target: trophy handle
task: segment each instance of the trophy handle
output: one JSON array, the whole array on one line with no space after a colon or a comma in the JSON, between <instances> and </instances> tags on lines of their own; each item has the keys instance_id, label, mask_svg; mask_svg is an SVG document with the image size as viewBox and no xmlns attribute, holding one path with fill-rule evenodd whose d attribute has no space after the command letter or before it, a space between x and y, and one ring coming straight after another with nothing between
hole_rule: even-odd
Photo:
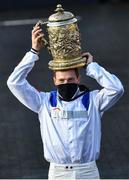
<instances>
[{"instance_id":1,"label":"trophy handle","mask_svg":"<svg viewBox=\"0 0 129 180\"><path fill-rule=\"evenodd\" d=\"M51 53L51 49L50 48L49 43L43 36L42 40L43 44L43 47L47 48L49 53ZM44 22L41 20L40 20L35 24L38 26L42 27L42 25L44 25L48 23L49 22Z\"/></svg>"}]
</instances>

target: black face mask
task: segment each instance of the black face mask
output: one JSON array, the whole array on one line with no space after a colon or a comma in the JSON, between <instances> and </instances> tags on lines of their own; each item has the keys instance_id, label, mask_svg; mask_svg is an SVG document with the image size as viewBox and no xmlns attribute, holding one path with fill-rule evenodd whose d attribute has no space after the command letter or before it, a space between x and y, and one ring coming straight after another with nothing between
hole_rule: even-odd
<instances>
[{"instance_id":1,"label":"black face mask","mask_svg":"<svg viewBox=\"0 0 129 180\"><path fill-rule=\"evenodd\" d=\"M68 83L66 84L61 84L57 86L58 92L61 98L66 101L70 101L76 92L78 87L78 84L72 83Z\"/></svg>"}]
</instances>

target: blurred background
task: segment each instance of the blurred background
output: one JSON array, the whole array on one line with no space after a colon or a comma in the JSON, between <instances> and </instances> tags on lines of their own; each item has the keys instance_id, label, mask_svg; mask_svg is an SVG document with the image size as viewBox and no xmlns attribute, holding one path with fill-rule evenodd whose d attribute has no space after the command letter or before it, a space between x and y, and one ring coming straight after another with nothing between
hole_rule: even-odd
<instances>
[{"instance_id":1,"label":"blurred background","mask_svg":"<svg viewBox=\"0 0 129 180\"><path fill-rule=\"evenodd\" d=\"M41 0L24 0L20 1L14 0L10 1L6 0L0 2L0 179L43 179L47 178L49 164L45 160L43 156L43 151L40 133L40 126L37 115L22 105L11 93L7 87L6 82L13 69L20 61L27 51L29 51L31 47L31 31L35 23L40 19L46 20L54 11L57 4L61 3L64 9L73 13L74 15L79 17L79 27L81 35L82 51L88 51L94 56L94 60L104 67L110 72L115 74L121 81L125 90L124 96L120 99L118 103L105 113L102 120L102 135L101 152L99 160L97 162L102 179L129 179L129 158L128 154L129 150L129 102L128 104L129 95L128 91L129 85L129 20L129 2L126 0L83 0L76 1L70 0L61 0L63 1L49 0L45 1ZM33 86L42 91L49 91L54 88L51 76L51 72L48 68L48 63L52 57L45 48L40 54L40 60L35 66L29 75L28 80ZM91 90L99 88L98 84L93 80L85 76L83 69L82 72L82 83L86 84ZM44 25L43 30L47 37L46 28Z\"/></svg>"}]
</instances>

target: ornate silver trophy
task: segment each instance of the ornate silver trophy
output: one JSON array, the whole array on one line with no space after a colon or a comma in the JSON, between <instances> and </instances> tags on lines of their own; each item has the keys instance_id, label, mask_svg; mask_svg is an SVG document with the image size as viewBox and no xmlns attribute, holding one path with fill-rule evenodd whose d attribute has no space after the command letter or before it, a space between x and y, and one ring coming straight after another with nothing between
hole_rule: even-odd
<instances>
[{"instance_id":1,"label":"ornate silver trophy","mask_svg":"<svg viewBox=\"0 0 129 180\"><path fill-rule=\"evenodd\" d=\"M47 25L48 37L49 41L48 44L45 40L45 44L48 45L49 45L49 50L53 58L48 64L50 69L53 70L63 70L77 68L81 67L85 65L85 58L82 58L81 53L81 49L80 36L78 27L77 22L77 20L74 15L70 12L64 11L64 10L60 4L58 4L56 9L56 13L52 14L48 19ZM41 20L40 23L42 23Z\"/></svg>"}]
</instances>

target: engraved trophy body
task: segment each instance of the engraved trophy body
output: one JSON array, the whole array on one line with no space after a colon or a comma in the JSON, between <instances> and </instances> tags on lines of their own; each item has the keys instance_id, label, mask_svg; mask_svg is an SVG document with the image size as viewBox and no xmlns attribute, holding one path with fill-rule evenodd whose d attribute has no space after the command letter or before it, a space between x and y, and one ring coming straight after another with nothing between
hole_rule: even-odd
<instances>
[{"instance_id":1,"label":"engraved trophy body","mask_svg":"<svg viewBox=\"0 0 129 180\"><path fill-rule=\"evenodd\" d=\"M77 68L81 67L85 65L85 58L82 58L81 53L81 49L80 36L78 27L77 22L77 20L74 15L70 12L64 11L64 10L60 4L58 4L56 9L56 13L51 15L48 19L47 26L48 35L49 43L46 45L49 45L49 50L53 58L48 64L50 69L53 70L63 70Z\"/></svg>"}]
</instances>

